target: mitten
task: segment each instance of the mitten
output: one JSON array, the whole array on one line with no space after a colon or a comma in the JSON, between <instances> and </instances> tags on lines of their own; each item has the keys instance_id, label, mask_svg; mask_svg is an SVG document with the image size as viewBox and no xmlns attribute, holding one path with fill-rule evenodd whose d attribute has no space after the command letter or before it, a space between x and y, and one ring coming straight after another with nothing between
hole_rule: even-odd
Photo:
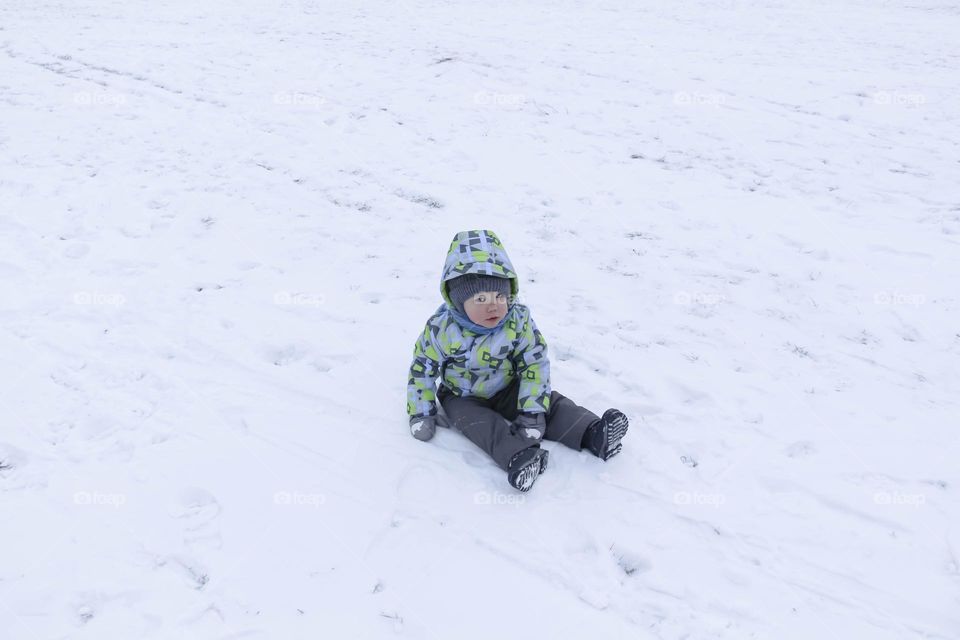
<instances>
[{"instance_id":1,"label":"mitten","mask_svg":"<svg viewBox=\"0 0 960 640\"><path fill-rule=\"evenodd\" d=\"M518 415L511 425L511 432L533 442L539 442L544 436L546 429L546 418L544 413L535 413L523 412Z\"/></svg>"},{"instance_id":2,"label":"mitten","mask_svg":"<svg viewBox=\"0 0 960 640\"><path fill-rule=\"evenodd\" d=\"M428 441L432 439L435 434L437 426L445 427L449 427L449 423L445 417L439 414L432 415L434 416L411 417L409 422L412 435L417 439L423 441Z\"/></svg>"}]
</instances>

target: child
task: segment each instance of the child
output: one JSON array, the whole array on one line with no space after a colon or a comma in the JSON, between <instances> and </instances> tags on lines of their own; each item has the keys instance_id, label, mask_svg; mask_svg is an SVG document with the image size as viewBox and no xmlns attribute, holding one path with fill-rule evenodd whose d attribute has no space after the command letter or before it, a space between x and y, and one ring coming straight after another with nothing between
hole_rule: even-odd
<instances>
[{"instance_id":1,"label":"child","mask_svg":"<svg viewBox=\"0 0 960 640\"><path fill-rule=\"evenodd\" d=\"M498 237L488 229L459 232L450 245L441 280L441 295L445 301L429 319L414 348L414 358L409 374L407 408L412 435L423 442L432 439L437 426L455 426L487 453L508 473L508 482L519 491L528 491L547 465L548 451L539 447L542 439L557 441L575 450L587 449L605 461L618 453L629 424L624 413L610 408L600 417L551 389L546 344L527 307L513 301L518 292L518 278ZM437 413L435 400L440 401L447 418ZM442 380L438 392L435 386L437 376Z\"/></svg>"}]
</instances>

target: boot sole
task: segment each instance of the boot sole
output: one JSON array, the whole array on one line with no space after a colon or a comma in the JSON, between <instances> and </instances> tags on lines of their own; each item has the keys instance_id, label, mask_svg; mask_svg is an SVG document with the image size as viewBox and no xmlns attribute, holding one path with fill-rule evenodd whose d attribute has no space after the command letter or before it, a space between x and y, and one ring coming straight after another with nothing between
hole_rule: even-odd
<instances>
[{"instance_id":1,"label":"boot sole","mask_svg":"<svg viewBox=\"0 0 960 640\"><path fill-rule=\"evenodd\" d=\"M542 454L533 458L517 472L513 486L518 490L522 492L526 492L530 490L539 475L544 472L547 467L548 451L543 448Z\"/></svg>"},{"instance_id":2,"label":"boot sole","mask_svg":"<svg viewBox=\"0 0 960 640\"><path fill-rule=\"evenodd\" d=\"M604 442L603 455L599 456L602 460L606 461L618 454L622 449L622 439L628 430L629 424L627 417L618 410L612 409L605 412L602 419Z\"/></svg>"}]
</instances>

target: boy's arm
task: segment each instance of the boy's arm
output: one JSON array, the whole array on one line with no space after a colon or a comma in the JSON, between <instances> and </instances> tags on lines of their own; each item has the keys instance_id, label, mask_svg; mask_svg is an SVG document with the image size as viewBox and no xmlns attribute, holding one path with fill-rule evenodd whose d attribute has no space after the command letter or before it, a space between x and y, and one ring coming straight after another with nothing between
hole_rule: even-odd
<instances>
[{"instance_id":1,"label":"boy's arm","mask_svg":"<svg viewBox=\"0 0 960 640\"><path fill-rule=\"evenodd\" d=\"M409 371L407 398L407 414L412 417L422 417L435 415L437 411L435 402L436 398L436 385L435 381L439 374L442 361L442 355L433 334L434 326L429 321L414 346L414 358Z\"/></svg>"},{"instance_id":2,"label":"boy's arm","mask_svg":"<svg viewBox=\"0 0 960 640\"><path fill-rule=\"evenodd\" d=\"M519 341L513 355L516 371L519 378L518 410L523 413L545 413L549 408L551 394L549 360L547 354L547 344L528 311L521 318L522 325L519 329Z\"/></svg>"}]
</instances>

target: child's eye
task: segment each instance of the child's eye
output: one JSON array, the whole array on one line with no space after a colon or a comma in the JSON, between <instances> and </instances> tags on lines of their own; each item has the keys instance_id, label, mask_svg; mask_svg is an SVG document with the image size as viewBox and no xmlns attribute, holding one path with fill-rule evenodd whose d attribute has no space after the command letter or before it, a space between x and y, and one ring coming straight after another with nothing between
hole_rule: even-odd
<instances>
[{"instance_id":1,"label":"child's eye","mask_svg":"<svg viewBox=\"0 0 960 640\"><path fill-rule=\"evenodd\" d=\"M498 302L504 302L507 300L507 296L503 294L498 294L497 298Z\"/></svg>"}]
</instances>

